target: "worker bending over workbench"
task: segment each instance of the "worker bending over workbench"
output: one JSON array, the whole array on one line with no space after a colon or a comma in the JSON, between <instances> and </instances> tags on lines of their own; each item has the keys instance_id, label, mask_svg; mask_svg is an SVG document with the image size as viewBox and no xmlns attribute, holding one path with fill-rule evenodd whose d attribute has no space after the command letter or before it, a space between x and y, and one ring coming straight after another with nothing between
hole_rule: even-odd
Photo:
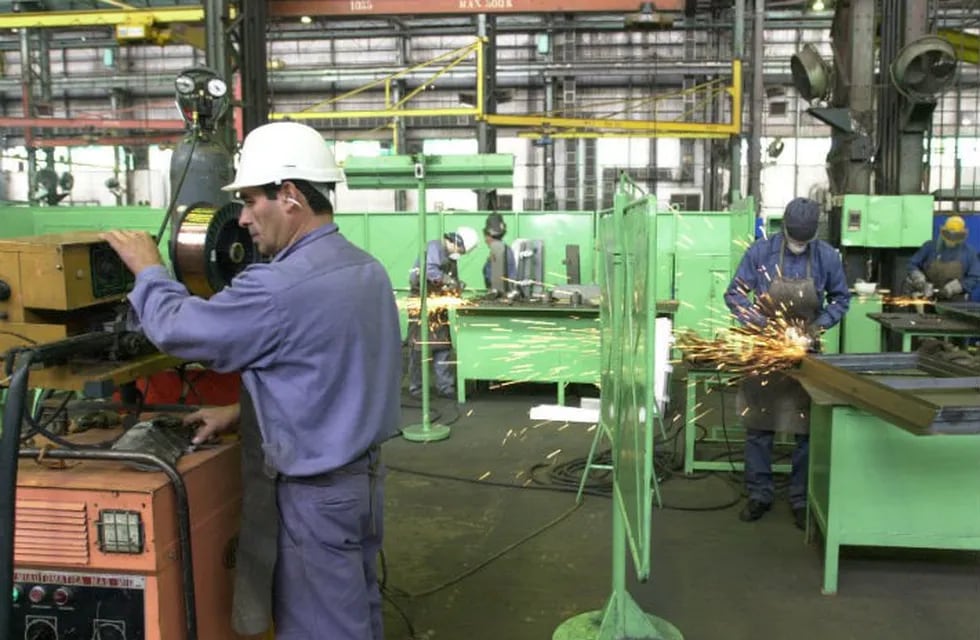
<instances>
[{"instance_id":1,"label":"worker bending over workbench","mask_svg":"<svg viewBox=\"0 0 980 640\"><path fill-rule=\"evenodd\" d=\"M908 273L904 285L905 294L945 300L963 300L969 297L971 291L980 284L980 262L975 251L966 243L968 232L964 219L960 216L955 215L949 217L940 229L940 238L927 241L909 260L907 266Z\"/></svg>"}]
</instances>

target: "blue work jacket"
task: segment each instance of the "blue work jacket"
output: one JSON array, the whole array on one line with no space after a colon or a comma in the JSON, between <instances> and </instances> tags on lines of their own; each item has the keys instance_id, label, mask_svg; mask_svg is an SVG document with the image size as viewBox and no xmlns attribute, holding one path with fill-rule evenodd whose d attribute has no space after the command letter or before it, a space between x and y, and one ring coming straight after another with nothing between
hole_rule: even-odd
<instances>
[{"instance_id":1,"label":"blue work jacket","mask_svg":"<svg viewBox=\"0 0 980 640\"><path fill-rule=\"evenodd\" d=\"M746 251L724 296L727 306L740 322L764 325L767 320L750 296L757 300L768 291L772 280L780 275L786 278L798 279L806 277L808 265L820 302L820 308L815 324L826 330L840 322L849 307L850 295L840 255L832 246L821 240L812 240L803 253L797 256L787 249L783 253L784 233L777 233L770 237L758 240ZM780 266L781 252L784 257Z\"/></svg>"},{"instance_id":2,"label":"blue work jacket","mask_svg":"<svg viewBox=\"0 0 980 640\"><path fill-rule=\"evenodd\" d=\"M937 259L947 262L959 260L963 267L963 275L961 282L963 289L968 292L974 290L980 283L980 260L974 250L964 242L954 247L947 246L940 240L931 240L924 243L908 261L907 268L910 273L915 268L925 273L930 265Z\"/></svg>"}]
</instances>

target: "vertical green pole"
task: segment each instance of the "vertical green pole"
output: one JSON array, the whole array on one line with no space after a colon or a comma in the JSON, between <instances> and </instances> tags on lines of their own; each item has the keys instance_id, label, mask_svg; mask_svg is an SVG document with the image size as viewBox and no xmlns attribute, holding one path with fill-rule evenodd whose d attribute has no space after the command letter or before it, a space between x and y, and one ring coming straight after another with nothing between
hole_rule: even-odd
<instances>
[{"instance_id":1,"label":"vertical green pole","mask_svg":"<svg viewBox=\"0 0 980 640\"><path fill-rule=\"evenodd\" d=\"M427 294L427 235L426 228L427 208L425 184L425 161L422 153L415 156L415 177L417 181L419 215L419 286L420 292L419 327L422 397L422 420L420 424L406 426L401 433L406 440L414 442L429 442L443 440L450 436L450 428L446 425L430 423L430 399L429 368L431 353L429 338Z\"/></svg>"}]
</instances>

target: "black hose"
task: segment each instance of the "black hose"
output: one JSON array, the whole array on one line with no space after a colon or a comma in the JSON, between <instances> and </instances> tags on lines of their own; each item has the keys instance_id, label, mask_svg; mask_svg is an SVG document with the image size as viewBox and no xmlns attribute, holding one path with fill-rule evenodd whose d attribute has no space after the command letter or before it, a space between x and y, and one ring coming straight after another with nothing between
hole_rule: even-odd
<instances>
[{"instance_id":1,"label":"black hose","mask_svg":"<svg viewBox=\"0 0 980 640\"><path fill-rule=\"evenodd\" d=\"M178 528L178 541L181 558L182 592L184 597L186 633L187 640L198 640L195 586L193 571L193 564L189 502L186 487L182 477L175 467L157 456L150 454L118 451L76 450L57 449L44 451L37 449L21 449L18 457L27 458L36 458L42 455L47 459L94 460L134 463L157 467L167 475L173 484L175 490ZM10 616L11 598L0 598L0 605L8 611L5 629L10 629ZM12 581L13 560L11 535L10 566L6 568L0 579ZM6 585L10 590L0 592L9 594L13 587L11 583ZM10 524L9 530L13 530L13 518L11 513ZM7 414L5 410L4 419L6 425ZM5 587L0 582L0 589Z\"/></svg>"},{"instance_id":2,"label":"black hose","mask_svg":"<svg viewBox=\"0 0 980 640\"><path fill-rule=\"evenodd\" d=\"M9 594L13 589L15 512L17 475L21 427L24 418L30 366L34 356L33 352L28 350L21 353L17 361L17 367L12 374L3 413L2 433L0 431L0 595L0 635L9 636L12 625L12 600ZM13 363L8 360L8 371Z\"/></svg>"}]
</instances>

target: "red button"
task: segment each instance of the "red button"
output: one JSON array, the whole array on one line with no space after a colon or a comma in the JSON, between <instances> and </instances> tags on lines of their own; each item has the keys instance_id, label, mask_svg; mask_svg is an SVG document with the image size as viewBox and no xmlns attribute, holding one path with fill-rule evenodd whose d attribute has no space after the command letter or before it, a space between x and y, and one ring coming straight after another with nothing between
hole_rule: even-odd
<instances>
[{"instance_id":1,"label":"red button","mask_svg":"<svg viewBox=\"0 0 980 640\"><path fill-rule=\"evenodd\" d=\"M59 606L63 606L67 604L70 600L71 596L71 590L65 587L61 587L56 589L53 595L53 600L55 604Z\"/></svg>"},{"instance_id":2,"label":"red button","mask_svg":"<svg viewBox=\"0 0 980 640\"><path fill-rule=\"evenodd\" d=\"M46 595L46 591L44 587L38 585L31 588L28 594L28 597L31 603L38 604L43 601Z\"/></svg>"}]
</instances>

